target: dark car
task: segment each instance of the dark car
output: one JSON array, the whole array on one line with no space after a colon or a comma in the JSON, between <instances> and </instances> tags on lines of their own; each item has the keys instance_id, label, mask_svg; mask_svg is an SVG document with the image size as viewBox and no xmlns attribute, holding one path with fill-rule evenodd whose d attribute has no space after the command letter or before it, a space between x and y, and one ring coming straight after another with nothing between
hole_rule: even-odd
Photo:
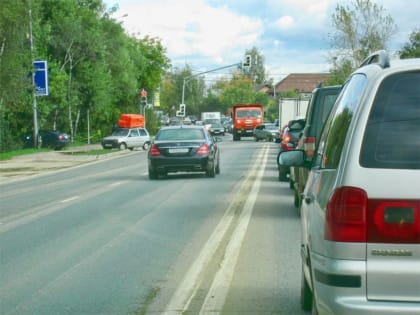
<instances>
[{"instance_id":1,"label":"dark car","mask_svg":"<svg viewBox=\"0 0 420 315\"><path fill-rule=\"evenodd\" d=\"M215 174L220 174L220 152L216 142L220 142L222 138L214 137L206 130L204 126L188 125L181 125L179 126L173 126L163 127L158 131L148 152L148 171L150 179L157 179L159 175L165 176L169 173L178 172L205 172L207 177L215 177Z\"/></svg>"},{"instance_id":2,"label":"dark car","mask_svg":"<svg viewBox=\"0 0 420 315\"><path fill-rule=\"evenodd\" d=\"M284 131L282 139L280 143L280 149L278 154L285 151L290 151L295 149L302 132L305 125L305 119L298 119L294 120L290 120L288 124ZM288 166L284 166L278 165L278 175L279 181L287 181L290 173L290 169Z\"/></svg>"},{"instance_id":3,"label":"dark car","mask_svg":"<svg viewBox=\"0 0 420 315\"><path fill-rule=\"evenodd\" d=\"M254 137L255 141L264 140L269 141L273 141L274 138L277 142L277 140L279 136L279 128L273 123L264 123L255 127L254 132Z\"/></svg>"},{"instance_id":4,"label":"dark car","mask_svg":"<svg viewBox=\"0 0 420 315\"><path fill-rule=\"evenodd\" d=\"M60 150L64 147L70 143L70 136L64 132L53 130L38 130L38 147L47 148L51 148L55 150ZM27 148L33 147L34 143L33 138L33 132L29 132L24 135L24 147Z\"/></svg>"},{"instance_id":5,"label":"dark car","mask_svg":"<svg viewBox=\"0 0 420 315\"><path fill-rule=\"evenodd\" d=\"M300 149L305 151L308 163L310 162L318 144L321 131L342 87L340 86L328 86L314 89L307 110L305 127L303 130L301 138L297 145L296 149ZM299 208L301 201L301 194L302 194L308 177L309 171L308 169L295 167L290 167L290 174L291 186L294 190L294 203L297 208Z\"/></svg>"},{"instance_id":6,"label":"dark car","mask_svg":"<svg viewBox=\"0 0 420 315\"><path fill-rule=\"evenodd\" d=\"M208 128L209 132L213 135L225 135L225 130L224 126L220 123L212 123Z\"/></svg>"}]
</instances>

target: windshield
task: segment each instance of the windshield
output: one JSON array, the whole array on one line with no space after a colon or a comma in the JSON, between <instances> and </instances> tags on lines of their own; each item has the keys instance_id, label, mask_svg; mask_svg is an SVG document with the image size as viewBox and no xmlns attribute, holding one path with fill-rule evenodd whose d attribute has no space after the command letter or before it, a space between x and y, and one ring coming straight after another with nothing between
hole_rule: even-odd
<instances>
[{"instance_id":1,"label":"windshield","mask_svg":"<svg viewBox=\"0 0 420 315\"><path fill-rule=\"evenodd\" d=\"M239 118L254 117L260 117L261 115L261 111L257 109L249 109L245 110L238 110L236 115L238 119Z\"/></svg>"},{"instance_id":2,"label":"windshield","mask_svg":"<svg viewBox=\"0 0 420 315\"><path fill-rule=\"evenodd\" d=\"M119 129L115 130L112 134L112 136L127 136L129 131L129 129Z\"/></svg>"}]
</instances>

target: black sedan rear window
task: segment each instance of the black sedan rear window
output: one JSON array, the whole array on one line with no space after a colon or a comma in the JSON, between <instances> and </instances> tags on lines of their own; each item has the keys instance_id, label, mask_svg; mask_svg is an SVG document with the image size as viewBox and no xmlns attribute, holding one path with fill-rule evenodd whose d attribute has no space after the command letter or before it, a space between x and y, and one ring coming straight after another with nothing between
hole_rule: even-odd
<instances>
[{"instance_id":1,"label":"black sedan rear window","mask_svg":"<svg viewBox=\"0 0 420 315\"><path fill-rule=\"evenodd\" d=\"M160 132L156 135L155 140L161 141L174 140L178 141L179 140L204 140L205 138L204 131L205 130L201 129L200 129L178 128L180 129L168 129L160 130Z\"/></svg>"},{"instance_id":2,"label":"black sedan rear window","mask_svg":"<svg viewBox=\"0 0 420 315\"><path fill-rule=\"evenodd\" d=\"M365 167L371 168L420 169L420 72L409 72L391 76L384 80L379 89L370 113L364 137L360 160L360 164Z\"/></svg>"}]
</instances>

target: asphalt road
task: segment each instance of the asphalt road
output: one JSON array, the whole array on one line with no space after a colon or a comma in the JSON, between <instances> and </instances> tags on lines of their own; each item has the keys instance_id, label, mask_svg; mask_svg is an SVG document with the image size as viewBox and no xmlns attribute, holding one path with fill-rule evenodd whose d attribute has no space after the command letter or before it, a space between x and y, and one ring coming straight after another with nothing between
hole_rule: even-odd
<instances>
[{"instance_id":1,"label":"asphalt road","mask_svg":"<svg viewBox=\"0 0 420 315\"><path fill-rule=\"evenodd\" d=\"M275 162L277 144L248 141L233 142L228 135L221 144L221 174L212 179L199 174L181 174L154 181L148 180L146 151L138 151L64 170L1 184L0 237L0 308L2 314L303 314L299 308L300 272L299 242L300 236L300 222L293 205L293 197L287 183L278 182Z\"/></svg>"}]
</instances>

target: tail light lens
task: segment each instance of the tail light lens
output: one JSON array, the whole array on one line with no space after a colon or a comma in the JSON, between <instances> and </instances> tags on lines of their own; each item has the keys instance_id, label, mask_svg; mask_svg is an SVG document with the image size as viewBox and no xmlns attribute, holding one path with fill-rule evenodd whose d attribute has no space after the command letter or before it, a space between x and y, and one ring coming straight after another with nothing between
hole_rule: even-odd
<instances>
[{"instance_id":1,"label":"tail light lens","mask_svg":"<svg viewBox=\"0 0 420 315\"><path fill-rule=\"evenodd\" d=\"M315 137L306 137L303 144L303 148L305 152L307 158L312 159L313 155L314 155L316 139Z\"/></svg>"},{"instance_id":2,"label":"tail light lens","mask_svg":"<svg viewBox=\"0 0 420 315\"><path fill-rule=\"evenodd\" d=\"M209 146L206 144L202 144L199 148L196 153L198 155L205 155L209 154Z\"/></svg>"},{"instance_id":3,"label":"tail light lens","mask_svg":"<svg viewBox=\"0 0 420 315\"><path fill-rule=\"evenodd\" d=\"M367 238L367 203L368 201L366 192L361 189L353 187L340 187L335 190L328 201L326 213L325 238L327 240L342 242L366 242Z\"/></svg>"},{"instance_id":4,"label":"tail light lens","mask_svg":"<svg viewBox=\"0 0 420 315\"><path fill-rule=\"evenodd\" d=\"M291 142L292 139L290 134L286 133L284 136L283 141L282 139L281 145L282 149L287 151L289 150L293 150L294 146Z\"/></svg>"},{"instance_id":5,"label":"tail light lens","mask_svg":"<svg viewBox=\"0 0 420 315\"><path fill-rule=\"evenodd\" d=\"M325 232L325 239L333 241L346 242L396 243L415 244L420 244L420 200L390 200L368 199L365 191L359 188L351 187L342 187L335 190L329 200L327 206Z\"/></svg>"},{"instance_id":6,"label":"tail light lens","mask_svg":"<svg viewBox=\"0 0 420 315\"><path fill-rule=\"evenodd\" d=\"M159 149L156 145L152 145L150 148L149 153L151 156L160 156L161 154L161 153Z\"/></svg>"}]
</instances>

